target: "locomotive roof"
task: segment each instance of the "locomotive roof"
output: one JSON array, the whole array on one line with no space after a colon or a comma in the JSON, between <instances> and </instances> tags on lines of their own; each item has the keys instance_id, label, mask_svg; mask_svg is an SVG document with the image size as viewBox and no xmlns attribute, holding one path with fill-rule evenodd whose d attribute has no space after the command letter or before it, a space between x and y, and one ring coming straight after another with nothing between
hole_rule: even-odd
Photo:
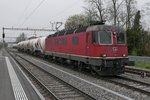
<instances>
[{"instance_id":1,"label":"locomotive roof","mask_svg":"<svg viewBox=\"0 0 150 100\"><path fill-rule=\"evenodd\" d=\"M50 37L54 37L66 35L73 34L77 34L83 32L97 31L100 30L109 30L107 31L112 30L124 30L121 28L116 26L106 25L91 25L93 26L88 26L75 29L67 30L62 30L48 36L48 39Z\"/></svg>"},{"instance_id":2,"label":"locomotive roof","mask_svg":"<svg viewBox=\"0 0 150 100\"><path fill-rule=\"evenodd\" d=\"M82 32L86 32L86 30L88 26L84 27L76 29L66 30L62 30L48 36L49 37L54 37L66 35L79 33Z\"/></svg>"},{"instance_id":3,"label":"locomotive roof","mask_svg":"<svg viewBox=\"0 0 150 100\"><path fill-rule=\"evenodd\" d=\"M109 30L107 31L114 30L122 30L123 32L123 28L117 26L107 25L92 25L94 26L89 26L86 30L86 32L94 31L103 30Z\"/></svg>"}]
</instances>

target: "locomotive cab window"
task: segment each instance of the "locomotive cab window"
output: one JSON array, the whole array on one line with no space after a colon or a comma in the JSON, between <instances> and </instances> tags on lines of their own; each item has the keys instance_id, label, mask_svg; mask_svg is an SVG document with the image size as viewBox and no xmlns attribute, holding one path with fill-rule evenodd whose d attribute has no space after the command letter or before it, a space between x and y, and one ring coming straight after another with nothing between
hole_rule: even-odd
<instances>
[{"instance_id":1,"label":"locomotive cab window","mask_svg":"<svg viewBox=\"0 0 150 100\"><path fill-rule=\"evenodd\" d=\"M125 44L125 33L123 32L118 32L117 35L117 44Z\"/></svg>"},{"instance_id":2,"label":"locomotive cab window","mask_svg":"<svg viewBox=\"0 0 150 100\"><path fill-rule=\"evenodd\" d=\"M93 32L92 37L93 40L92 40L94 44L112 44L112 36L111 32L105 31L101 31L97 32Z\"/></svg>"}]
</instances>

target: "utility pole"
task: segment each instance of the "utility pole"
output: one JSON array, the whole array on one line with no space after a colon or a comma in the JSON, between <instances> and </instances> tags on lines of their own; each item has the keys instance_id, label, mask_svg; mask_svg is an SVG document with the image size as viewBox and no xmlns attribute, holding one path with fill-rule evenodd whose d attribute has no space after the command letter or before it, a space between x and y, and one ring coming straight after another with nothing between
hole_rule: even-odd
<instances>
[{"instance_id":1,"label":"utility pole","mask_svg":"<svg viewBox=\"0 0 150 100\"><path fill-rule=\"evenodd\" d=\"M51 29L54 30L54 26L55 22L51 22L50 20Z\"/></svg>"}]
</instances>

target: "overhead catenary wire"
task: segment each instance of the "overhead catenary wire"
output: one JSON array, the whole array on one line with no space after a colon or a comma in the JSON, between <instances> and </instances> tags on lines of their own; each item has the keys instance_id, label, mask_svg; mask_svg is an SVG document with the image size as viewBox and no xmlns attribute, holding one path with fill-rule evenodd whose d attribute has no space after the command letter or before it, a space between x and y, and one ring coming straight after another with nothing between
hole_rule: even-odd
<instances>
[{"instance_id":1,"label":"overhead catenary wire","mask_svg":"<svg viewBox=\"0 0 150 100\"><path fill-rule=\"evenodd\" d=\"M28 15L20 26L23 26L25 23L36 11L44 2L46 0L42 0L35 8L36 9L32 9L34 10Z\"/></svg>"},{"instance_id":2,"label":"overhead catenary wire","mask_svg":"<svg viewBox=\"0 0 150 100\"><path fill-rule=\"evenodd\" d=\"M32 12L29 14L28 15L25 19L19 26L23 26L36 11L44 3L45 0L42 0L35 8L34 10L32 10ZM74 6L77 5L79 2L78 0L71 4L67 7L59 12L59 13L56 13L54 16L53 15L51 19L57 16L57 15L60 15L60 14L65 12L69 10L72 10L70 8L73 8ZM69 9L68 9L69 8ZM65 19L64 19L65 20Z\"/></svg>"},{"instance_id":3,"label":"overhead catenary wire","mask_svg":"<svg viewBox=\"0 0 150 100\"><path fill-rule=\"evenodd\" d=\"M65 14L63 13L72 9L70 8L72 8L78 4L79 2L79 0L78 0L74 2L65 8L63 9L59 12L52 16L51 19L55 17L56 18L57 16L58 18L61 14ZM58 15L59 15L59 16L58 16Z\"/></svg>"},{"instance_id":4,"label":"overhead catenary wire","mask_svg":"<svg viewBox=\"0 0 150 100\"><path fill-rule=\"evenodd\" d=\"M27 4L22 12L22 13L19 18L18 21L17 25L19 25L20 20L21 20L30 6L32 1L34 0L30 0Z\"/></svg>"},{"instance_id":5,"label":"overhead catenary wire","mask_svg":"<svg viewBox=\"0 0 150 100\"><path fill-rule=\"evenodd\" d=\"M51 17L50 16L51 21L53 18L57 18L60 19L59 21L63 22L63 24L64 24L66 20L66 18L62 18L62 15L61 18L62 19L58 18L59 17L61 16L59 15L65 14L63 13L69 11L81 2L77 1L79 0L76 0L76 1L66 7L57 13L55 14ZM51 23L51 22L50 21L50 23ZM55 22L54 21L54 23L55 23ZM63 25L63 26L64 26L65 25Z\"/></svg>"}]
</instances>

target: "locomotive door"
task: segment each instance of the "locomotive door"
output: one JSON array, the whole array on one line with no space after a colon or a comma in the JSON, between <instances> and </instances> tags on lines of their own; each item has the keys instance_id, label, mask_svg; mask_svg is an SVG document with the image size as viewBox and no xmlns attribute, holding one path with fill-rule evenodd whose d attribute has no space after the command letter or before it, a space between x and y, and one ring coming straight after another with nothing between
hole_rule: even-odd
<instances>
[{"instance_id":1,"label":"locomotive door","mask_svg":"<svg viewBox=\"0 0 150 100\"><path fill-rule=\"evenodd\" d=\"M91 37L89 33L87 33L86 38L86 55L89 56L90 56L90 47Z\"/></svg>"}]
</instances>

